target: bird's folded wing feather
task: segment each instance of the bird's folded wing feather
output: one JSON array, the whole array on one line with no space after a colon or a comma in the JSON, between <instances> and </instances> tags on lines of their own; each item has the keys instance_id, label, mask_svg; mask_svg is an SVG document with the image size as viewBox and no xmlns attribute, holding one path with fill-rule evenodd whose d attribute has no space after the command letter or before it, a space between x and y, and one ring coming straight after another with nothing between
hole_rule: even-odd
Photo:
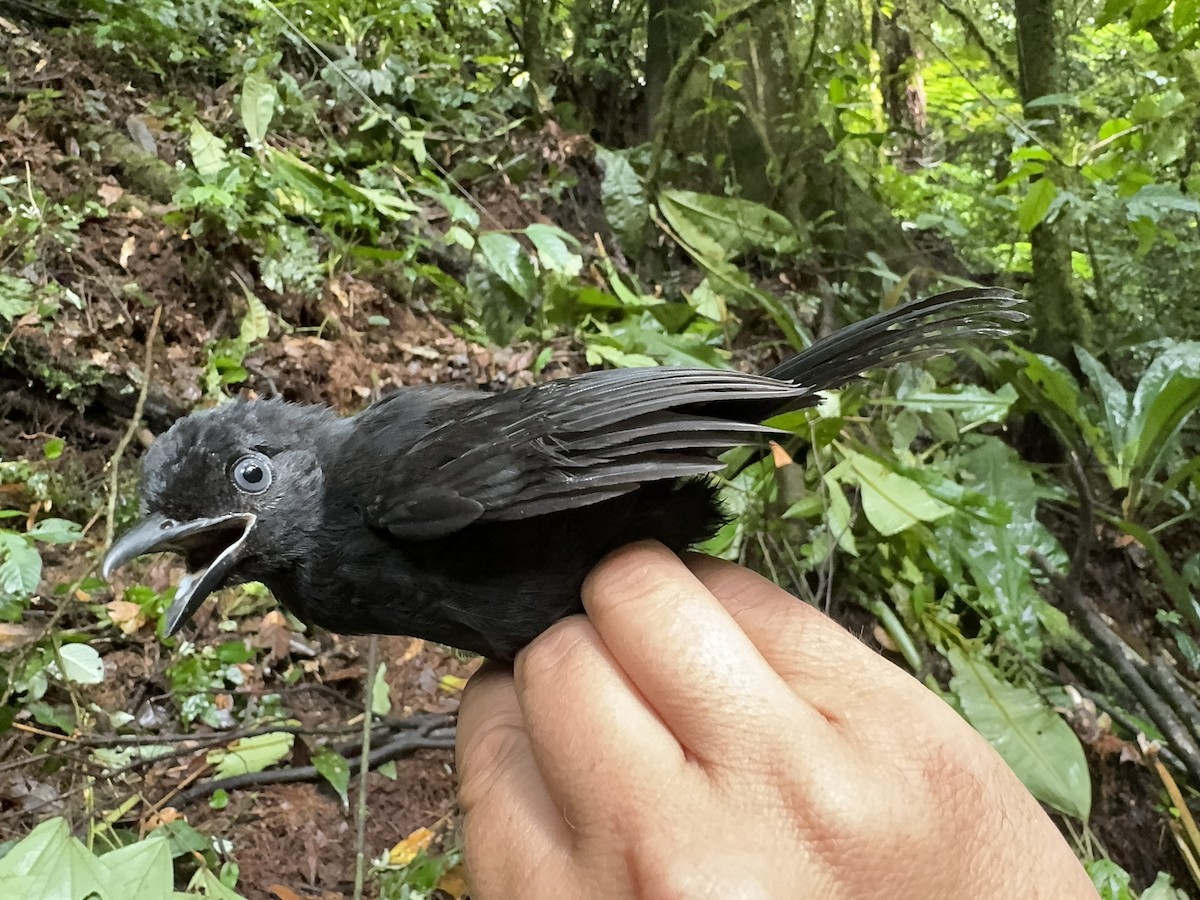
<instances>
[{"instance_id":1,"label":"bird's folded wing feather","mask_svg":"<svg viewBox=\"0 0 1200 900\"><path fill-rule=\"evenodd\" d=\"M442 537L475 522L513 520L590 504L628 493L644 482L713 473L722 469L717 453L780 432L756 423L723 417L721 407L730 404L726 415L737 416L749 408L777 408L812 395L812 388L798 387L765 377L717 370L666 368L595 372L489 398L455 409L455 417L430 429L389 466L367 518L405 540Z\"/></svg>"}]
</instances>

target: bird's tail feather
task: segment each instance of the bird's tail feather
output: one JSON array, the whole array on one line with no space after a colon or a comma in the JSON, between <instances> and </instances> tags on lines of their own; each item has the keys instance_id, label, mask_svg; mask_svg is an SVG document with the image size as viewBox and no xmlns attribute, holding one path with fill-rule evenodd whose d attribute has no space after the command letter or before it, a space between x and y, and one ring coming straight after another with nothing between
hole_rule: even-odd
<instances>
[{"instance_id":1,"label":"bird's tail feather","mask_svg":"<svg viewBox=\"0 0 1200 900\"><path fill-rule=\"evenodd\" d=\"M883 312L837 331L766 373L769 377L818 390L837 387L866 370L942 352L981 336L1002 338L1015 333L1028 317L1019 294L1003 288L969 288L944 293Z\"/></svg>"}]
</instances>

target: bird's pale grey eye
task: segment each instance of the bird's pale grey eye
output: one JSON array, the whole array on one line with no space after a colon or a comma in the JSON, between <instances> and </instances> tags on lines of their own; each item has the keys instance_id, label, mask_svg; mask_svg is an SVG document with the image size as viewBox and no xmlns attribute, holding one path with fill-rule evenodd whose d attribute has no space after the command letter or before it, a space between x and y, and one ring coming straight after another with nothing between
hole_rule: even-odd
<instances>
[{"instance_id":1,"label":"bird's pale grey eye","mask_svg":"<svg viewBox=\"0 0 1200 900\"><path fill-rule=\"evenodd\" d=\"M270 485L272 481L272 473L270 461L267 457L257 454L249 454L238 459L234 464L231 470L231 477L236 487L244 492L256 494L265 491Z\"/></svg>"}]
</instances>

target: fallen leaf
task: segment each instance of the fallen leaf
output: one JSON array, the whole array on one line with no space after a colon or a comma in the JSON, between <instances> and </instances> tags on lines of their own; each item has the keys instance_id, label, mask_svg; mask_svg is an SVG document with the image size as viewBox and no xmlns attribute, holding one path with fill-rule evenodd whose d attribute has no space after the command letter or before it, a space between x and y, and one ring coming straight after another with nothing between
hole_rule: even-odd
<instances>
[{"instance_id":1,"label":"fallen leaf","mask_svg":"<svg viewBox=\"0 0 1200 900\"><path fill-rule=\"evenodd\" d=\"M395 845L389 852L388 860L390 865L401 866L407 865L414 861L421 852L427 849L435 837L435 833L429 829L423 827L415 830L407 837Z\"/></svg>"},{"instance_id":2,"label":"fallen leaf","mask_svg":"<svg viewBox=\"0 0 1200 900\"><path fill-rule=\"evenodd\" d=\"M463 867L459 865L452 868L443 874L436 884L436 888L450 895L456 900L460 900L468 893L468 888Z\"/></svg>"},{"instance_id":3,"label":"fallen leaf","mask_svg":"<svg viewBox=\"0 0 1200 900\"><path fill-rule=\"evenodd\" d=\"M268 649L268 660L277 660L286 659L290 652L290 644L293 633L285 615L277 610L271 610L263 618L253 642L257 646Z\"/></svg>"},{"instance_id":4,"label":"fallen leaf","mask_svg":"<svg viewBox=\"0 0 1200 900\"><path fill-rule=\"evenodd\" d=\"M422 652L425 646L425 640L413 637L398 662L399 665L410 661Z\"/></svg>"},{"instance_id":5,"label":"fallen leaf","mask_svg":"<svg viewBox=\"0 0 1200 900\"><path fill-rule=\"evenodd\" d=\"M289 888L279 884L273 884L268 887L268 891L275 895L280 900L301 900L300 896Z\"/></svg>"},{"instance_id":6,"label":"fallen leaf","mask_svg":"<svg viewBox=\"0 0 1200 900\"><path fill-rule=\"evenodd\" d=\"M135 252L137 241L135 237L130 236L123 242L120 253L119 262L122 268L128 270L128 262Z\"/></svg>"},{"instance_id":7,"label":"fallen leaf","mask_svg":"<svg viewBox=\"0 0 1200 900\"><path fill-rule=\"evenodd\" d=\"M110 207L120 199L125 192L123 188L118 185L105 183L100 185L96 191L105 207Z\"/></svg>"},{"instance_id":8,"label":"fallen leaf","mask_svg":"<svg viewBox=\"0 0 1200 900\"><path fill-rule=\"evenodd\" d=\"M34 627L11 623L0 623L0 652L9 652L31 643L36 642L40 635L40 630Z\"/></svg>"},{"instance_id":9,"label":"fallen leaf","mask_svg":"<svg viewBox=\"0 0 1200 900\"><path fill-rule=\"evenodd\" d=\"M117 625L124 635L133 635L145 625L147 620L141 607L135 603L123 600L114 600L105 604L105 608L112 622Z\"/></svg>"},{"instance_id":10,"label":"fallen leaf","mask_svg":"<svg viewBox=\"0 0 1200 900\"><path fill-rule=\"evenodd\" d=\"M452 693L461 692L467 683L466 679L445 673L440 679L439 684L442 690Z\"/></svg>"}]
</instances>

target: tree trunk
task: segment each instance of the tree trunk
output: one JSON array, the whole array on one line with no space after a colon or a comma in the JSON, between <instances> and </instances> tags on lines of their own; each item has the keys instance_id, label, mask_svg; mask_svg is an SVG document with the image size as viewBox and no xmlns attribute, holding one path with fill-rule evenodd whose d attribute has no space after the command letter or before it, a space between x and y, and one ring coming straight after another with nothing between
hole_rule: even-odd
<instances>
[{"instance_id":1,"label":"tree trunk","mask_svg":"<svg viewBox=\"0 0 1200 900\"><path fill-rule=\"evenodd\" d=\"M1087 313L1073 283L1069 223L1065 215L1060 214L1051 221L1043 221L1031 231L1033 278L1029 291L1037 333L1035 343L1037 349L1065 362L1071 362L1073 345L1088 342L1090 327ZM1054 0L1015 0L1019 65L1019 82L1027 120L1038 120L1037 132L1044 143L1051 147L1058 145L1061 135L1059 106L1029 107L1034 100L1062 91L1061 63ZM1048 162L1046 171L1037 177L1051 179L1061 184L1062 172L1053 164Z\"/></svg>"}]
</instances>

